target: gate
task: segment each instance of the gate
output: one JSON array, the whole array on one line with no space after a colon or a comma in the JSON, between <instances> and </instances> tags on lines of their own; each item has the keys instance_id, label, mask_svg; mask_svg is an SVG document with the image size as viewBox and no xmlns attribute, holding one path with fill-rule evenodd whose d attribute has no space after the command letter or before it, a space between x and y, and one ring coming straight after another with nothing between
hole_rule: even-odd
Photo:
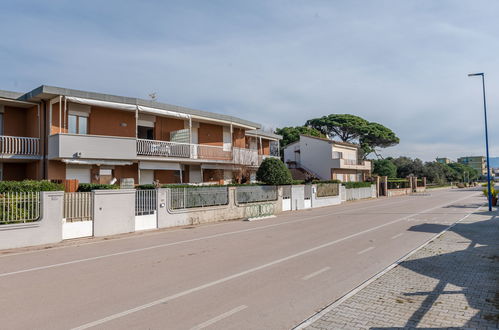
<instances>
[{"instance_id":1,"label":"gate","mask_svg":"<svg viewBox=\"0 0 499 330\"><path fill-rule=\"evenodd\" d=\"M312 199L312 185L310 184L306 184L304 187L304 208L311 208L312 206L311 197Z\"/></svg>"},{"instance_id":2,"label":"gate","mask_svg":"<svg viewBox=\"0 0 499 330\"><path fill-rule=\"evenodd\" d=\"M146 190L135 190L135 231L142 230L153 229L157 229L157 194L155 189L150 189Z\"/></svg>"},{"instance_id":3,"label":"gate","mask_svg":"<svg viewBox=\"0 0 499 330\"><path fill-rule=\"evenodd\" d=\"M282 211L288 211L292 209L292 198L291 200L292 194L292 186L288 185L284 186L282 186Z\"/></svg>"},{"instance_id":4,"label":"gate","mask_svg":"<svg viewBox=\"0 0 499 330\"><path fill-rule=\"evenodd\" d=\"M93 210L94 212L93 201L94 197L92 192L66 192L64 195L63 218L63 239L69 239L83 237L93 236Z\"/></svg>"}]
</instances>

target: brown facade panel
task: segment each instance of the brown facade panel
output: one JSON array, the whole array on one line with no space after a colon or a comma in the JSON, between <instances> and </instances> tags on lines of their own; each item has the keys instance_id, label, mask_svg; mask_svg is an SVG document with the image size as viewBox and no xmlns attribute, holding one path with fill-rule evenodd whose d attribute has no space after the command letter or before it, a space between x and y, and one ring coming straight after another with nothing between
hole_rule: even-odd
<instances>
[{"instance_id":1,"label":"brown facade panel","mask_svg":"<svg viewBox=\"0 0 499 330\"><path fill-rule=\"evenodd\" d=\"M219 125L216 125L204 123L200 123L198 131L198 143L200 144L216 146L223 146L223 127Z\"/></svg>"},{"instance_id":2,"label":"brown facade panel","mask_svg":"<svg viewBox=\"0 0 499 330\"><path fill-rule=\"evenodd\" d=\"M26 163L3 163L3 178L1 178L5 181L21 181L26 179L26 175L27 165Z\"/></svg>"},{"instance_id":3,"label":"brown facade panel","mask_svg":"<svg viewBox=\"0 0 499 330\"><path fill-rule=\"evenodd\" d=\"M258 139L258 154L261 155L270 155L270 141L265 139L262 139L262 143L260 145L260 139Z\"/></svg>"},{"instance_id":4,"label":"brown facade panel","mask_svg":"<svg viewBox=\"0 0 499 330\"><path fill-rule=\"evenodd\" d=\"M135 114L134 112L117 110L98 107L92 107L91 110L89 120L89 134L94 135L114 136L123 137L136 137L136 125Z\"/></svg>"},{"instance_id":5,"label":"brown facade panel","mask_svg":"<svg viewBox=\"0 0 499 330\"><path fill-rule=\"evenodd\" d=\"M233 146L237 148L245 148L245 132L243 129L235 128L233 130Z\"/></svg>"},{"instance_id":6,"label":"brown facade panel","mask_svg":"<svg viewBox=\"0 0 499 330\"><path fill-rule=\"evenodd\" d=\"M50 130L51 134L57 134L61 132L63 133L67 133L67 129L65 128L67 125L67 113L65 119L64 116L64 109L59 107L59 102L52 105L52 121L51 128ZM59 120L59 114L61 114L61 120Z\"/></svg>"},{"instance_id":7,"label":"brown facade panel","mask_svg":"<svg viewBox=\"0 0 499 330\"><path fill-rule=\"evenodd\" d=\"M135 164L123 166L115 166L114 172L114 176L118 181L118 183L121 182L121 179L128 178L133 178L135 183L138 183L138 165L136 162Z\"/></svg>"},{"instance_id":8,"label":"brown facade panel","mask_svg":"<svg viewBox=\"0 0 499 330\"><path fill-rule=\"evenodd\" d=\"M203 182L214 182L223 183L224 175L224 171L220 169L204 169L203 172Z\"/></svg>"},{"instance_id":9,"label":"brown facade panel","mask_svg":"<svg viewBox=\"0 0 499 330\"><path fill-rule=\"evenodd\" d=\"M64 162L53 160L49 160L48 163L48 175L47 179L52 180L65 180L66 178L66 166Z\"/></svg>"},{"instance_id":10,"label":"brown facade panel","mask_svg":"<svg viewBox=\"0 0 499 330\"><path fill-rule=\"evenodd\" d=\"M182 120L170 118L162 117L157 116L155 122L154 133L154 137L156 140L169 141L170 139L170 132L179 130L184 129L184 121Z\"/></svg>"},{"instance_id":11,"label":"brown facade panel","mask_svg":"<svg viewBox=\"0 0 499 330\"><path fill-rule=\"evenodd\" d=\"M182 173L182 182L187 183L191 181L189 181L190 179L189 172L190 168L189 170L189 165L185 165L184 168L183 172Z\"/></svg>"},{"instance_id":12,"label":"brown facade panel","mask_svg":"<svg viewBox=\"0 0 499 330\"><path fill-rule=\"evenodd\" d=\"M159 181L160 184L171 184L180 183L180 175L179 171L171 170L155 170L154 173L154 179L155 181Z\"/></svg>"},{"instance_id":13,"label":"brown facade panel","mask_svg":"<svg viewBox=\"0 0 499 330\"><path fill-rule=\"evenodd\" d=\"M27 134L28 132L26 122L27 124L28 118L27 113L27 109L11 107L6 106L4 109L3 122L4 120L3 126L4 124L3 131L3 135L10 136L16 136L23 137L28 136Z\"/></svg>"}]
</instances>

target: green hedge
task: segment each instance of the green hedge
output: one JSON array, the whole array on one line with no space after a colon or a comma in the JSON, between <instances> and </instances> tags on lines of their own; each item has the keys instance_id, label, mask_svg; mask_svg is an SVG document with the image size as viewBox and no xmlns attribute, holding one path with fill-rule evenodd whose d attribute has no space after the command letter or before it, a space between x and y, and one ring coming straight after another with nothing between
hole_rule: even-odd
<instances>
[{"instance_id":1,"label":"green hedge","mask_svg":"<svg viewBox=\"0 0 499 330\"><path fill-rule=\"evenodd\" d=\"M44 180L37 181L33 180L26 180L22 181L0 181L0 193L15 192L28 192L51 191L63 191L64 189L63 185Z\"/></svg>"},{"instance_id":2,"label":"green hedge","mask_svg":"<svg viewBox=\"0 0 499 330\"><path fill-rule=\"evenodd\" d=\"M119 189L119 186L117 185L103 184L97 184L81 183L78 188L78 192L90 192L93 190L104 190Z\"/></svg>"},{"instance_id":3,"label":"green hedge","mask_svg":"<svg viewBox=\"0 0 499 330\"><path fill-rule=\"evenodd\" d=\"M313 179L312 184L327 183L342 183L342 181L338 180L314 180Z\"/></svg>"},{"instance_id":4,"label":"green hedge","mask_svg":"<svg viewBox=\"0 0 499 330\"><path fill-rule=\"evenodd\" d=\"M153 184L141 184L143 185L139 185L135 187L138 190L145 190L154 189L157 187Z\"/></svg>"},{"instance_id":5,"label":"green hedge","mask_svg":"<svg viewBox=\"0 0 499 330\"><path fill-rule=\"evenodd\" d=\"M346 189L360 188L371 187L372 182L346 182L341 184L344 186L345 186Z\"/></svg>"}]
</instances>

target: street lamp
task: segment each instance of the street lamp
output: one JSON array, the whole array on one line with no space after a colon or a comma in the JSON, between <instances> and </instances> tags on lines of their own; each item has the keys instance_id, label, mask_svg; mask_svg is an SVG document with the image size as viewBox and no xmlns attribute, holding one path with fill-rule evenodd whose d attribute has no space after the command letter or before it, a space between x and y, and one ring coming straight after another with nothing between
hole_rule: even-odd
<instances>
[{"instance_id":1,"label":"street lamp","mask_svg":"<svg viewBox=\"0 0 499 330\"><path fill-rule=\"evenodd\" d=\"M485 128L485 132L486 154L487 176L488 199L488 210L492 212L492 205L491 182L490 173L489 158L488 135L487 118L486 103L485 86L484 77L484 73L471 73L473 74L468 74L469 77L474 76L481 76L482 80L483 101L484 107Z\"/></svg>"}]
</instances>

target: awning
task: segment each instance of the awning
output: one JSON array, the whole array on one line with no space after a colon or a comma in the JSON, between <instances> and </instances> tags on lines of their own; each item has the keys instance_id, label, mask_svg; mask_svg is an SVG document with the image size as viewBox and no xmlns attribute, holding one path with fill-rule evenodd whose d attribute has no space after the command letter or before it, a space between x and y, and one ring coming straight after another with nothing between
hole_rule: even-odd
<instances>
[{"instance_id":1,"label":"awning","mask_svg":"<svg viewBox=\"0 0 499 330\"><path fill-rule=\"evenodd\" d=\"M231 171L235 171L240 169L241 168L233 165L223 164L201 164L201 169L218 169Z\"/></svg>"},{"instance_id":2,"label":"awning","mask_svg":"<svg viewBox=\"0 0 499 330\"><path fill-rule=\"evenodd\" d=\"M139 169L148 170L171 170L180 171L182 166L178 163L157 162L150 162L140 161L139 164Z\"/></svg>"},{"instance_id":3,"label":"awning","mask_svg":"<svg viewBox=\"0 0 499 330\"><path fill-rule=\"evenodd\" d=\"M61 161L64 163L68 164L83 165L99 165L97 166L104 165L115 165L119 166L126 165L131 165L134 163L130 161L108 160L95 160L75 159L62 159Z\"/></svg>"},{"instance_id":4,"label":"awning","mask_svg":"<svg viewBox=\"0 0 499 330\"><path fill-rule=\"evenodd\" d=\"M140 112L145 113L154 114L162 116L174 117L184 119L189 119L191 116L187 114L172 111L161 109L143 106L138 106L139 113Z\"/></svg>"},{"instance_id":5,"label":"awning","mask_svg":"<svg viewBox=\"0 0 499 330\"><path fill-rule=\"evenodd\" d=\"M115 102L105 101L83 98L73 97L67 96L66 100L70 102L89 105L110 108L131 111L135 111L137 110L142 113L147 113L162 116L172 117L184 119L188 119L192 117L188 114L167 110L156 108L137 105Z\"/></svg>"},{"instance_id":6,"label":"awning","mask_svg":"<svg viewBox=\"0 0 499 330\"><path fill-rule=\"evenodd\" d=\"M90 105L109 108L125 110L131 111L135 111L137 108L137 106L128 104L113 102L97 100L82 98L75 97L71 97L67 96L65 100L75 103Z\"/></svg>"}]
</instances>

